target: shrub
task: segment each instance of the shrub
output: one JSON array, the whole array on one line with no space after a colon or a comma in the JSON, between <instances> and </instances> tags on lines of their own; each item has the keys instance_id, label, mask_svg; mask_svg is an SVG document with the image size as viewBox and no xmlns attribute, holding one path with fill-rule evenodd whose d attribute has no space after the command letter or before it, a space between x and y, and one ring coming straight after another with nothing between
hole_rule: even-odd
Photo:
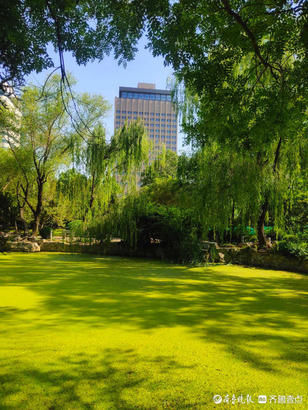
<instances>
[{"instance_id":1,"label":"shrub","mask_svg":"<svg viewBox=\"0 0 308 410\"><path fill-rule=\"evenodd\" d=\"M169 207L161 205L150 204L147 208L137 216L136 220L137 238L137 246L139 249L149 247L153 242L158 241L166 256L169 260L177 262L186 263L201 262L203 259L203 254L196 222L192 213L190 210L185 210L174 207Z\"/></svg>"},{"instance_id":2,"label":"shrub","mask_svg":"<svg viewBox=\"0 0 308 410\"><path fill-rule=\"evenodd\" d=\"M296 235L292 234L287 234L283 235L283 241L290 243L290 242L294 243L298 242L298 237Z\"/></svg>"},{"instance_id":3,"label":"shrub","mask_svg":"<svg viewBox=\"0 0 308 410\"><path fill-rule=\"evenodd\" d=\"M106 215L90 227L90 234L98 240L102 242L107 241L112 237L118 237L122 239L124 246L131 249L149 251L159 247L166 259L174 262L187 263L192 263L203 262L204 255L200 240L200 231L198 222L191 209L182 209L175 207L155 203L141 196L139 197L127 197L122 207L111 210L109 215Z\"/></svg>"},{"instance_id":4,"label":"shrub","mask_svg":"<svg viewBox=\"0 0 308 410\"><path fill-rule=\"evenodd\" d=\"M7 251L8 249L8 238L4 236L1 235L0 238L0 252L2 252L2 253Z\"/></svg>"},{"instance_id":5,"label":"shrub","mask_svg":"<svg viewBox=\"0 0 308 410\"><path fill-rule=\"evenodd\" d=\"M276 251L286 256L292 256L302 260L307 260L308 258L308 243L306 242L297 243L293 242L289 242L285 240L278 242L276 249Z\"/></svg>"},{"instance_id":6,"label":"shrub","mask_svg":"<svg viewBox=\"0 0 308 410\"><path fill-rule=\"evenodd\" d=\"M45 226L41 228L39 232L41 237L44 239L48 239L50 238L51 230L52 228L49 226Z\"/></svg>"}]
</instances>

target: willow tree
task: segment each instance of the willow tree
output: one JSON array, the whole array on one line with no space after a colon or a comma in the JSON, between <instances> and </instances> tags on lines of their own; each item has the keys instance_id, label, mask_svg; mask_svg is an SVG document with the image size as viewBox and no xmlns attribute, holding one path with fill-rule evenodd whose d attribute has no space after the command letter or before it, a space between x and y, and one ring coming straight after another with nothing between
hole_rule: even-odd
<instances>
[{"instance_id":1,"label":"willow tree","mask_svg":"<svg viewBox=\"0 0 308 410\"><path fill-rule=\"evenodd\" d=\"M84 217L86 208L88 203L88 179L86 175L80 172L75 168L69 168L59 174L56 183L56 189L55 198L57 209L58 209L57 214L61 215L62 225L65 221L80 220Z\"/></svg>"},{"instance_id":2,"label":"willow tree","mask_svg":"<svg viewBox=\"0 0 308 410\"><path fill-rule=\"evenodd\" d=\"M271 161L261 167L258 163L258 157L249 151L244 154L216 142L209 144L195 152L193 156L186 160L179 171L179 179L184 193L189 193L189 198L185 197L188 206L193 208L200 218L200 222L205 237L211 229L222 237L227 229L231 234L236 226L241 225L244 229L247 225L257 227L266 194L268 202L267 214L263 216L265 220L270 221L278 228L287 229L290 225L289 217L292 213L292 205L296 205L297 183L301 175L304 164L304 156L305 144L303 140L298 142L303 152L292 141L291 146L286 149L288 155L281 155L276 172L273 173ZM274 143L271 148L271 154L273 159L277 148ZM299 164L296 168L291 167L295 163Z\"/></svg>"},{"instance_id":3,"label":"willow tree","mask_svg":"<svg viewBox=\"0 0 308 410\"><path fill-rule=\"evenodd\" d=\"M286 176L301 167L303 152L302 144L307 128L307 81L306 68L308 55L307 51L306 20L307 6L306 2L282 1L256 2L252 0L222 0L209 2L199 1L192 3L181 1L174 4L170 16L157 20L157 25L152 34L154 52L165 56L166 62L172 64L176 71L177 78L184 83L185 96L179 103L183 116L183 127L187 134L187 140L197 148L210 148L217 143L224 152L241 156L242 160L252 161L256 177L250 180L250 186L245 185L245 167L243 167L243 177L234 182L243 188L242 201L246 198L244 191L254 185L255 196L252 200L258 204L259 210L257 225L260 246L265 246L264 223L267 212L279 203L277 187L282 187L282 171ZM226 186L231 181L224 178ZM228 164L228 155L224 159ZM282 207L279 214L283 216Z\"/></svg>"},{"instance_id":4,"label":"willow tree","mask_svg":"<svg viewBox=\"0 0 308 410\"><path fill-rule=\"evenodd\" d=\"M127 183L131 176L135 175L137 169L141 167L147 161L149 154L149 143L145 129L142 123L138 122L135 122L125 125L114 134L109 141L106 138L105 131L101 123L92 128L88 127L88 133L84 133L85 138L79 140L79 144L75 148L75 164L76 168L81 170L87 178L87 194L85 198L84 211L83 219L90 218L96 213L96 216L103 213L112 197L118 193Z\"/></svg>"}]
</instances>

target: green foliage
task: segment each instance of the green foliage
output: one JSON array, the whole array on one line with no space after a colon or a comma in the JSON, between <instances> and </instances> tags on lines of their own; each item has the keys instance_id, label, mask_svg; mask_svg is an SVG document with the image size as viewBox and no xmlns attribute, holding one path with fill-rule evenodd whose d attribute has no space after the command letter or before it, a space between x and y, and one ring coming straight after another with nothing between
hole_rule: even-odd
<instances>
[{"instance_id":1,"label":"green foliage","mask_svg":"<svg viewBox=\"0 0 308 410\"><path fill-rule=\"evenodd\" d=\"M89 201L89 182L87 176L79 172L74 168L72 168L60 173L56 182L56 190L55 197L57 205L57 214L59 217L58 225L64 225L68 222L75 219L81 219L84 217Z\"/></svg>"},{"instance_id":2,"label":"green foliage","mask_svg":"<svg viewBox=\"0 0 308 410\"><path fill-rule=\"evenodd\" d=\"M13 195L9 192L1 193L1 190L0 193L0 224L1 228L0 229L7 229L14 224L15 219L16 221L16 217L18 214L18 210Z\"/></svg>"},{"instance_id":3,"label":"green foliage","mask_svg":"<svg viewBox=\"0 0 308 410\"><path fill-rule=\"evenodd\" d=\"M162 179L166 178L175 179L177 174L177 169L178 157L176 153L170 150L167 150L163 148L162 152L158 155L146 169L142 172L141 177L141 186L151 185L157 179Z\"/></svg>"},{"instance_id":4,"label":"green foliage","mask_svg":"<svg viewBox=\"0 0 308 410\"><path fill-rule=\"evenodd\" d=\"M201 151L196 154L197 175L193 161L190 165L192 175L183 174L190 185L197 180L195 200L198 211L204 214L204 223L220 231L230 226L230 220L234 207L243 224L253 224L258 227L259 244L265 245L263 230L266 214L269 213L277 228L283 226L287 220L286 208L292 187L303 171L307 154L307 141L304 137L307 131L307 78L305 74L307 63L307 43L302 36L306 29L305 16L308 7L301 2L297 5L291 1L274 2L236 1L223 0L219 2L175 2L166 18L158 19L152 34L154 52L165 56L166 61L174 66L177 78L174 93L182 118L182 126L187 135L187 141Z\"/></svg>"},{"instance_id":5,"label":"green foliage","mask_svg":"<svg viewBox=\"0 0 308 410\"><path fill-rule=\"evenodd\" d=\"M8 243L8 238L1 235L0 236L0 252L2 253L7 251L8 250L8 246L7 241Z\"/></svg>"},{"instance_id":6,"label":"green foliage","mask_svg":"<svg viewBox=\"0 0 308 410\"><path fill-rule=\"evenodd\" d=\"M101 219L101 220L91 232L99 240L104 241L111 237L120 237L126 246L130 248L142 250L152 249L158 247L162 250L164 258L173 261L177 261L182 263L199 262L203 261L203 254L200 242L200 232L198 228L198 219L191 209L184 209L155 203L150 201L146 192L139 195L129 196L124 200L121 207L116 206L112 212Z\"/></svg>"},{"instance_id":7,"label":"green foliage","mask_svg":"<svg viewBox=\"0 0 308 410\"><path fill-rule=\"evenodd\" d=\"M44 239L50 239L50 237L52 229L50 226L43 226L40 230L39 232L40 236Z\"/></svg>"},{"instance_id":8,"label":"green foliage","mask_svg":"<svg viewBox=\"0 0 308 410\"><path fill-rule=\"evenodd\" d=\"M308 243L306 242L300 242L298 243L287 240L282 240L284 241L279 241L276 248L276 251L286 256L291 256L304 260L308 260Z\"/></svg>"},{"instance_id":9,"label":"green foliage","mask_svg":"<svg viewBox=\"0 0 308 410\"><path fill-rule=\"evenodd\" d=\"M77 169L81 169L87 177L84 186L86 195L79 198L83 203L80 209L85 210L81 217L90 221L97 213L103 214L120 190L124 191L136 185L136 180L135 176L138 169L147 161L149 153L149 142L143 124L137 121L125 125L114 134L109 143L105 139L105 131L100 123L94 128L91 133L87 132L85 139L79 139L78 143L74 145L74 165ZM117 184L117 178L121 184Z\"/></svg>"},{"instance_id":10,"label":"green foliage","mask_svg":"<svg viewBox=\"0 0 308 410\"><path fill-rule=\"evenodd\" d=\"M21 0L13 0L5 3L5 12L0 18L0 64L1 72L0 81L14 80L19 82L23 80L25 75L29 74L33 71L39 72L54 65L47 46L51 44L62 55L62 51L71 52L78 64L85 64L94 59L101 60L113 51L115 57L121 63L131 60L136 50L136 43L143 33L144 17L147 13L156 14L167 8L168 4L163 1L152 2L144 1L134 2L105 0L101 2L90 0L71 1L55 0L46 2L34 0L27 0L26 4Z\"/></svg>"},{"instance_id":11,"label":"green foliage","mask_svg":"<svg viewBox=\"0 0 308 410\"><path fill-rule=\"evenodd\" d=\"M75 220L68 223L68 227L70 232L70 237L75 237L82 238L84 235L85 234L83 221L81 220Z\"/></svg>"},{"instance_id":12,"label":"green foliage","mask_svg":"<svg viewBox=\"0 0 308 410\"><path fill-rule=\"evenodd\" d=\"M6 156L0 152L0 166L2 162L7 173L4 177L0 176L0 189L6 189L8 185L14 190L13 197L17 197L18 206L21 211L27 210L31 212L35 225L34 233L38 233L39 228L44 224L53 225L62 225L74 219L82 219L90 223L96 213L103 214L121 189L116 182L116 175L123 174L122 183L122 191L135 171L148 159L149 146L144 126L138 122L127 124L112 137L110 142L106 142L105 131L101 123L110 105L100 96L86 94L76 95L64 90L59 76L55 75L47 79L43 88L30 86L24 88L20 104L21 117L19 121L11 121L11 113L7 110L0 110L0 125L7 135L18 134L18 143L13 143L11 138L7 137L10 153ZM79 113L75 119L70 117L71 105Z\"/></svg>"}]
</instances>

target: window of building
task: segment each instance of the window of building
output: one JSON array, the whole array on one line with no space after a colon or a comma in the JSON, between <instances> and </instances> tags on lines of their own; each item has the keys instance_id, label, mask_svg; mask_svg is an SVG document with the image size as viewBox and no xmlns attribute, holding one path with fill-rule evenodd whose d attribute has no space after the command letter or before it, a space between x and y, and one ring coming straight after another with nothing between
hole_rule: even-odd
<instances>
[{"instance_id":1,"label":"window of building","mask_svg":"<svg viewBox=\"0 0 308 410\"><path fill-rule=\"evenodd\" d=\"M121 92L120 97L121 98L137 99L150 100L155 101L153 100L160 101L171 101L171 95L152 93L141 93L131 92L123 91L125 92Z\"/></svg>"}]
</instances>

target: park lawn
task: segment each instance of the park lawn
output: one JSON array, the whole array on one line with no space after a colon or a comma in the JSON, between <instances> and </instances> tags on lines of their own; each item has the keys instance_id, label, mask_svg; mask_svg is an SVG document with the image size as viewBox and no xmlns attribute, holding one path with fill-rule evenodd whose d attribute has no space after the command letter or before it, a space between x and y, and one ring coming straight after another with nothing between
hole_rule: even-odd
<instances>
[{"instance_id":1,"label":"park lawn","mask_svg":"<svg viewBox=\"0 0 308 410\"><path fill-rule=\"evenodd\" d=\"M308 276L298 274L233 266L185 267L155 261L67 254L38 253L0 255L0 409L151 409L170 408L174 409L197 408L273 408L308 409ZM256 404L258 394L289 396L303 396L303 404ZM255 404L213 404L214 394L251 397Z\"/></svg>"}]
</instances>

